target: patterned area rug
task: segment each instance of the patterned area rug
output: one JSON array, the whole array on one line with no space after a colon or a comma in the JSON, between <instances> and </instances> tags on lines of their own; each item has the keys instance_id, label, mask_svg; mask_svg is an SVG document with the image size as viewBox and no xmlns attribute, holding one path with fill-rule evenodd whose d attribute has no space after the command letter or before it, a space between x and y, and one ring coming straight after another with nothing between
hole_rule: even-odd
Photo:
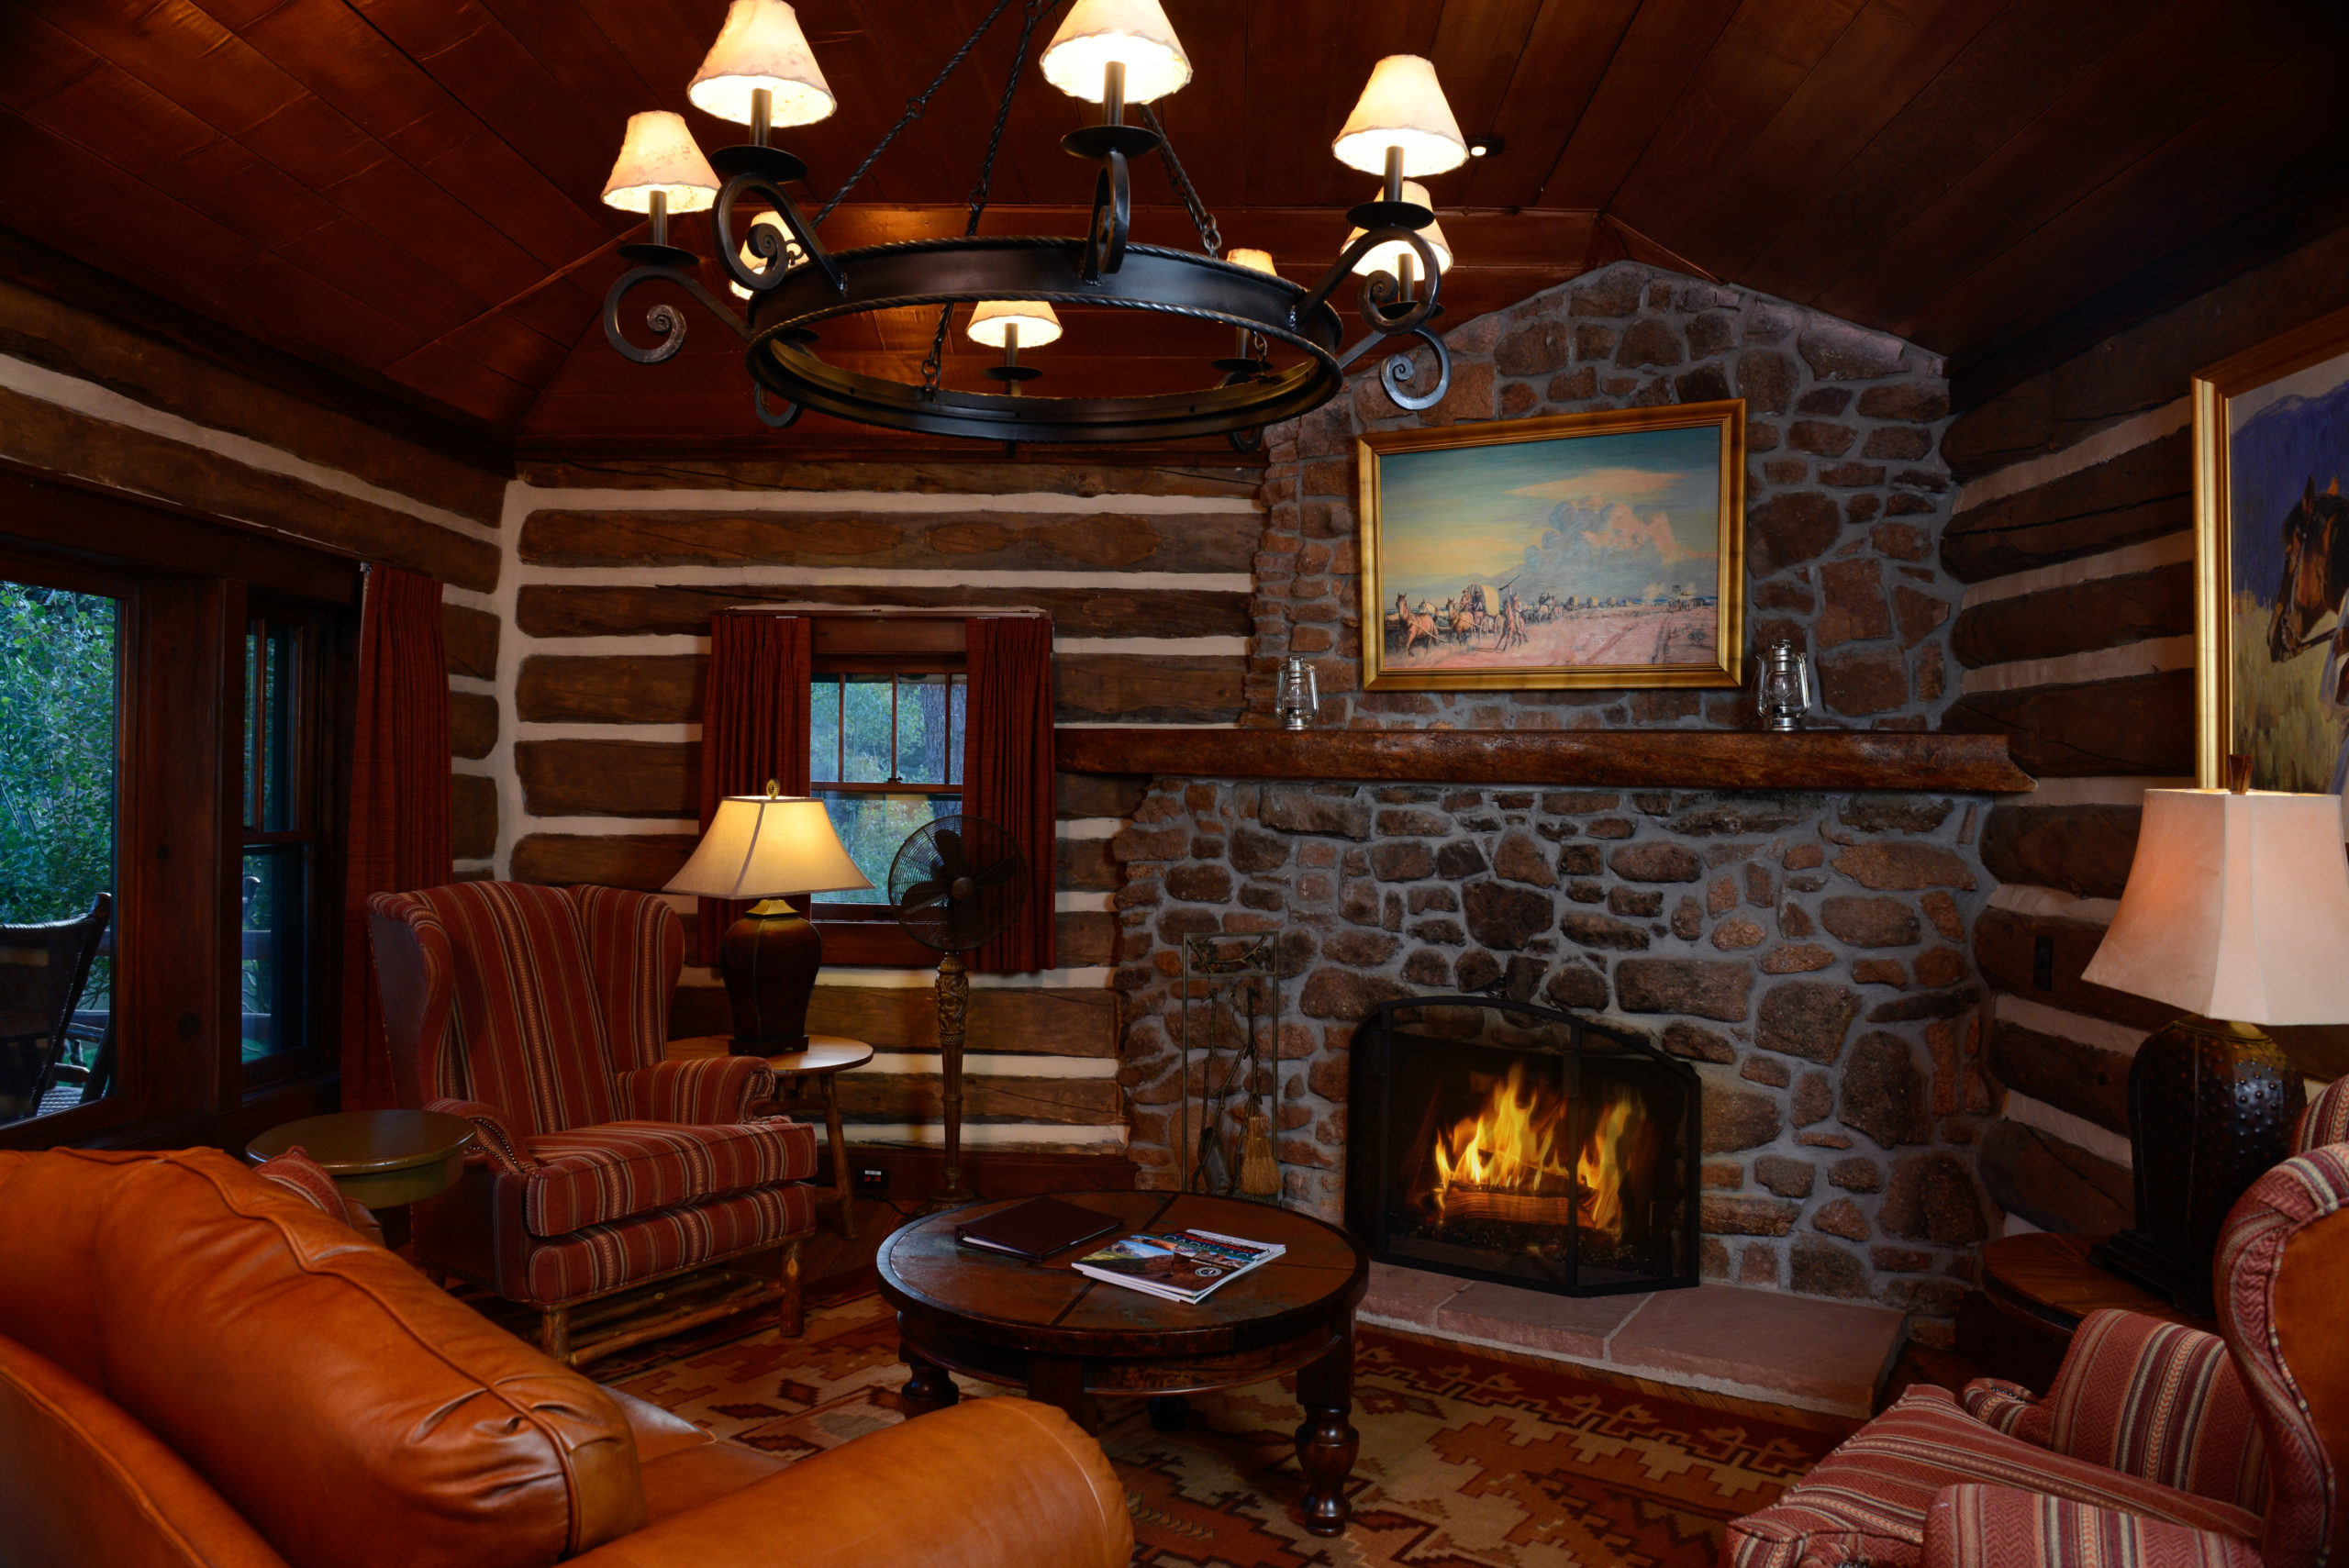
<instances>
[{"instance_id":1,"label":"patterned area rug","mask_svg":"<svg viewBox=\"0 0 2349 1568\"><path fill-rule=\"evenodd\" d=\"M1769 1504L1850 1429L1819 1418L1781 1420L1610 1384L1466 1348L1365 1329L1358 1331L1355 1424L1362 1434L1349 1529L1341 1539L1317 1540L1294 1521L1302 1489L1290 1437L1300 1417L1291 1387L1273 1383L1194 1398L1188 1427L1173 1434L1154 1431L1140 1401L1109 1402L1100 1439L1125 1482L1139 1543L1135 1562L1180 1568L1712 1568L1727 1520ZM813 1308L803 1339L785 1341L764 1330L618 1380L618 1385L728 1438L798 1458L905 1418L893 1315L875 1296ZM962 1379L965 1396L999 1391Z\"/></svg>"}]
</instances>

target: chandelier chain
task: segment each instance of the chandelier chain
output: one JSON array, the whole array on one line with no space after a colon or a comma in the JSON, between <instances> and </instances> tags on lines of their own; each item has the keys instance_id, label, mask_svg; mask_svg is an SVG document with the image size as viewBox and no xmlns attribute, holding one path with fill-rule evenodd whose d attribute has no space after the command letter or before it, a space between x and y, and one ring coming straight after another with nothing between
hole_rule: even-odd
<instances>
[{"instance_id":1,"label":"chandelier chain","mask_svg":"<svg viewBox=\"0 0 2349 1568\"><path fill-rule=\"evenodd\" d=\"M1035 25L1043 12L1057 4L1059 0L1028 0L1006 83L976 181L970 195L964 238L974 237L989 197L993 172L1015 95L1018 91ZM951 326L952 306L941 306L930 349L922 364L924 395L934 396L940 385L943 351ZM1004 8L1002 0L982 26L982 32Z\"/></svg>"},{"instance_id":2,"label":"chandelier chain","mask_svg":"<svg viewBox=\"0 0 2349 1568\"><path fill-rule=\"evenodd\" d=\"M1219 225L1199 196L1174 150L1171 140L1151 105L1144 104L1138 106L1150 129L1159 136L1158 151L1168 172L1170 179L1187 208L1200 237L1206 253L1219 260L1222 244Z\"/></svg>"},{"instance_id":3,"label":"chandelier chain","mask_svg":"<svg viewBox=\"0 0 2349 1568\"><path fill-rule=\"evenodd\" d=\"M1010 0L996 0L993 6L919 94L907 99L901 117L884 135L811 220L810 228L818 227L859 183L899 134L925 113L930 98L961 64L1008 5Z\"/></svg>"}]
</instances>

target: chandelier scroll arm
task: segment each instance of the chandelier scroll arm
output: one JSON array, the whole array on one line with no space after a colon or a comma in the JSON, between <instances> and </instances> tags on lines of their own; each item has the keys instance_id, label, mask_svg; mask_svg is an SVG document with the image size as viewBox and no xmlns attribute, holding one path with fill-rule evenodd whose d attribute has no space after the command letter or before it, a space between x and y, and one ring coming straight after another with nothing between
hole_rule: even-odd
<instances>
[{"instance_id":1,"label":"chandelier scroll arm","mask_svg":"<svg viewBox=\"0 0 2349 1568\"><path fill-rule=\"evenodd\" d=\"M1309 318L1353 273L1355 263L1375 246L1397 240L1409 245L1423 261L1428 287L1425 296L1401 316L1388 317L1377 294L1377 279L1386 279L1389 290L1397 287L1388 273L1375 273L1364 284L1363 313L1366 323L1379 335L1390 336L1415 330L1439 309L1440 276L1431 247L1415 231L1401 228L1370 228L1342 250L1320 283L1294 306L1290 317L1291 326Z\"/></svg>"},{"instance_id":2,"label":"chandelier scroll arm","mask_svg":"<svg viewBox=\"0 0 2349 1568\"><path fill-rule=\"evenodd\" d=\"M789 268L779 240L770 265L754 271L740 261L733 223L733 208L743 196L756 195L770 204L809 264L815 267L837 294L845 291L845 280L836 261L816 236L815 228L783 186L755 172L737 173L726 181L712 208L718 261L735 284L756 294L779 286ZM770 242L754 222L746 239L756 254L768 256L765 245Z\"/></svg>"},{"instance_id":3,"label":"chandelier scroll arm","mask_svg":"<svg viewBox=\"0 0 2349 1568\"><path fill-rule=\"evenodd\" d=\"M657 281L674 284L699 301L747 343L753 338L751 327L689 273L674 266L652 264L634 267L618 278L607 291L601 317L607 339L614 349L633 361L649 364L665 361L679 352L687 336L685 315L668 301L656 304L647 312L647 326L664 335L662 342L647 350L629 342L620 325L620 308L626 295L643 284Z\"/></svg>"},{"instance_id":4,"label":"chandelier scroll arm","mask_svg":"<svg viewBox=\"0 0 2349 1568\"><path fill-rule=\"evenodd\" d=\"M1086 284L1097 284L1104 274L1116 274L1122 267L1130 227L1131 197L1128 161L1122 151L1110 148L1102 157L1080 274Z\"/></svg>"},{"instance_id":5,"label":"chandelier scroll arm","mask_svg":"<svg viewBox=\"0 0 2349 1568\"><path fill-rule=\"evenodd\" d=\"M796 423L804 411L803 406L795 402L785 402L786 412L780 415L771 413L766 403L766 387L754 381L752 384L753 411L763 426L771 429L785 428Z\"/></svg>"},{"instance_id":6,"label":"chandelier scroll arm","mask_svg":"<svg viewBox=\"0 0 2349 1568\"><path fill-rule=\"evenodd\" d=\"M1384 339L1398 336L1417 337L1433 351L1437 378L1433 388L1423 395L1404 391L1404 384L1415 379L1417 372L1408 352L1397 350L1380 365L1380 381L1390 400L1403 410L1420 411L1438 404L1449 390L1453 368L1448 350L1442 339L1423 327L1409 327L1390 333L1375 330L1338 355L1338 361L1342 370Z\"/></svg>"}]
</instances>

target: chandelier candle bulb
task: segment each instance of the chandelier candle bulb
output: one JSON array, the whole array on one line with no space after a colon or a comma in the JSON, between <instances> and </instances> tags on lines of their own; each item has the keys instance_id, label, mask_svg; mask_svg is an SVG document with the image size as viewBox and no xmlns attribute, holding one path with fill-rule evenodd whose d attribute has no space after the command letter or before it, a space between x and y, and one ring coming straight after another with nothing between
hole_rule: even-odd
<instances>
[{"instance_id":1,"label":"chandelier candle bulb","mask_svg":"<svg viewBox=\"0 0 2349 1568\"><path fill-rule=\"evenodd\" d=\"M1417 55L1390 55L1379 61L1347 121L1331 146L1340 161L1368 173L1388 176L1389 150L1399 150L1401 176L1424 176L1446 172L1465 162L1470 152L1430 61Z\"/></svg>"},{"instance_id":2,"label":"chandelier candle bulb","mask_svg":"<svg viewBox=\"0 0 2349 1568\"><path fill-rule=\"evenodd\" d=\"M721 31L686 90L689 102L715 117L752 126L752 145L765 146L767 126L793 127L818 122L832 115L837 105L788 0L733 0ZM765 115L760 115L760 94L766 94Z\"/></svg>"},{"instance_id":3,"label":"chandelier candle bulb","mask_svg":"<svg viewBox=\"0 0 2349 1568\"><path fill-rule=\"evenodd\" d=\"M1113 65L1123 68L1116 87L1120 103L1147 104L1177 91L1191 80L1193 67L1157 0L1077 0L1042 55L1039 65L1047 82L1066 95L1085 101L1108 105ZM1119 123L1115 116L1105 116L1105 123Z\"/></svg>"}]
</instances>

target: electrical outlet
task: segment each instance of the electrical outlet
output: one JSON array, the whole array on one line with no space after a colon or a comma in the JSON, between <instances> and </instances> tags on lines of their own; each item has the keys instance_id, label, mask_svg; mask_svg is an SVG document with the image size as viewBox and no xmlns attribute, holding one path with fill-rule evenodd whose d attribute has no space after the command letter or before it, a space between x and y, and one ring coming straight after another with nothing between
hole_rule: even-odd
<instances>
[{"instance_id":1,"label":"electrical outlet","mask_svg":"<svg viewBox=\"0 0 2349 1568\"><path fill-rule=\"evenodd\" d=\"M854 1191L865 1194L885 1194L889 1188L889 1174L885 1168L857 1168L853 1173Z\"/></svg>"},{"instance_id":2,"label":"electrical outlet","mask_svg":"<svg viewBox=\"0 0 2349 1568\"><path fill-rule=\"evenodd\" d=\"M2040 936L2034 939L2032 967L2032 984L2040 990L2053 990L2054 950L2053 939L2047 936Z\"/></svg>"}]
</instances>

